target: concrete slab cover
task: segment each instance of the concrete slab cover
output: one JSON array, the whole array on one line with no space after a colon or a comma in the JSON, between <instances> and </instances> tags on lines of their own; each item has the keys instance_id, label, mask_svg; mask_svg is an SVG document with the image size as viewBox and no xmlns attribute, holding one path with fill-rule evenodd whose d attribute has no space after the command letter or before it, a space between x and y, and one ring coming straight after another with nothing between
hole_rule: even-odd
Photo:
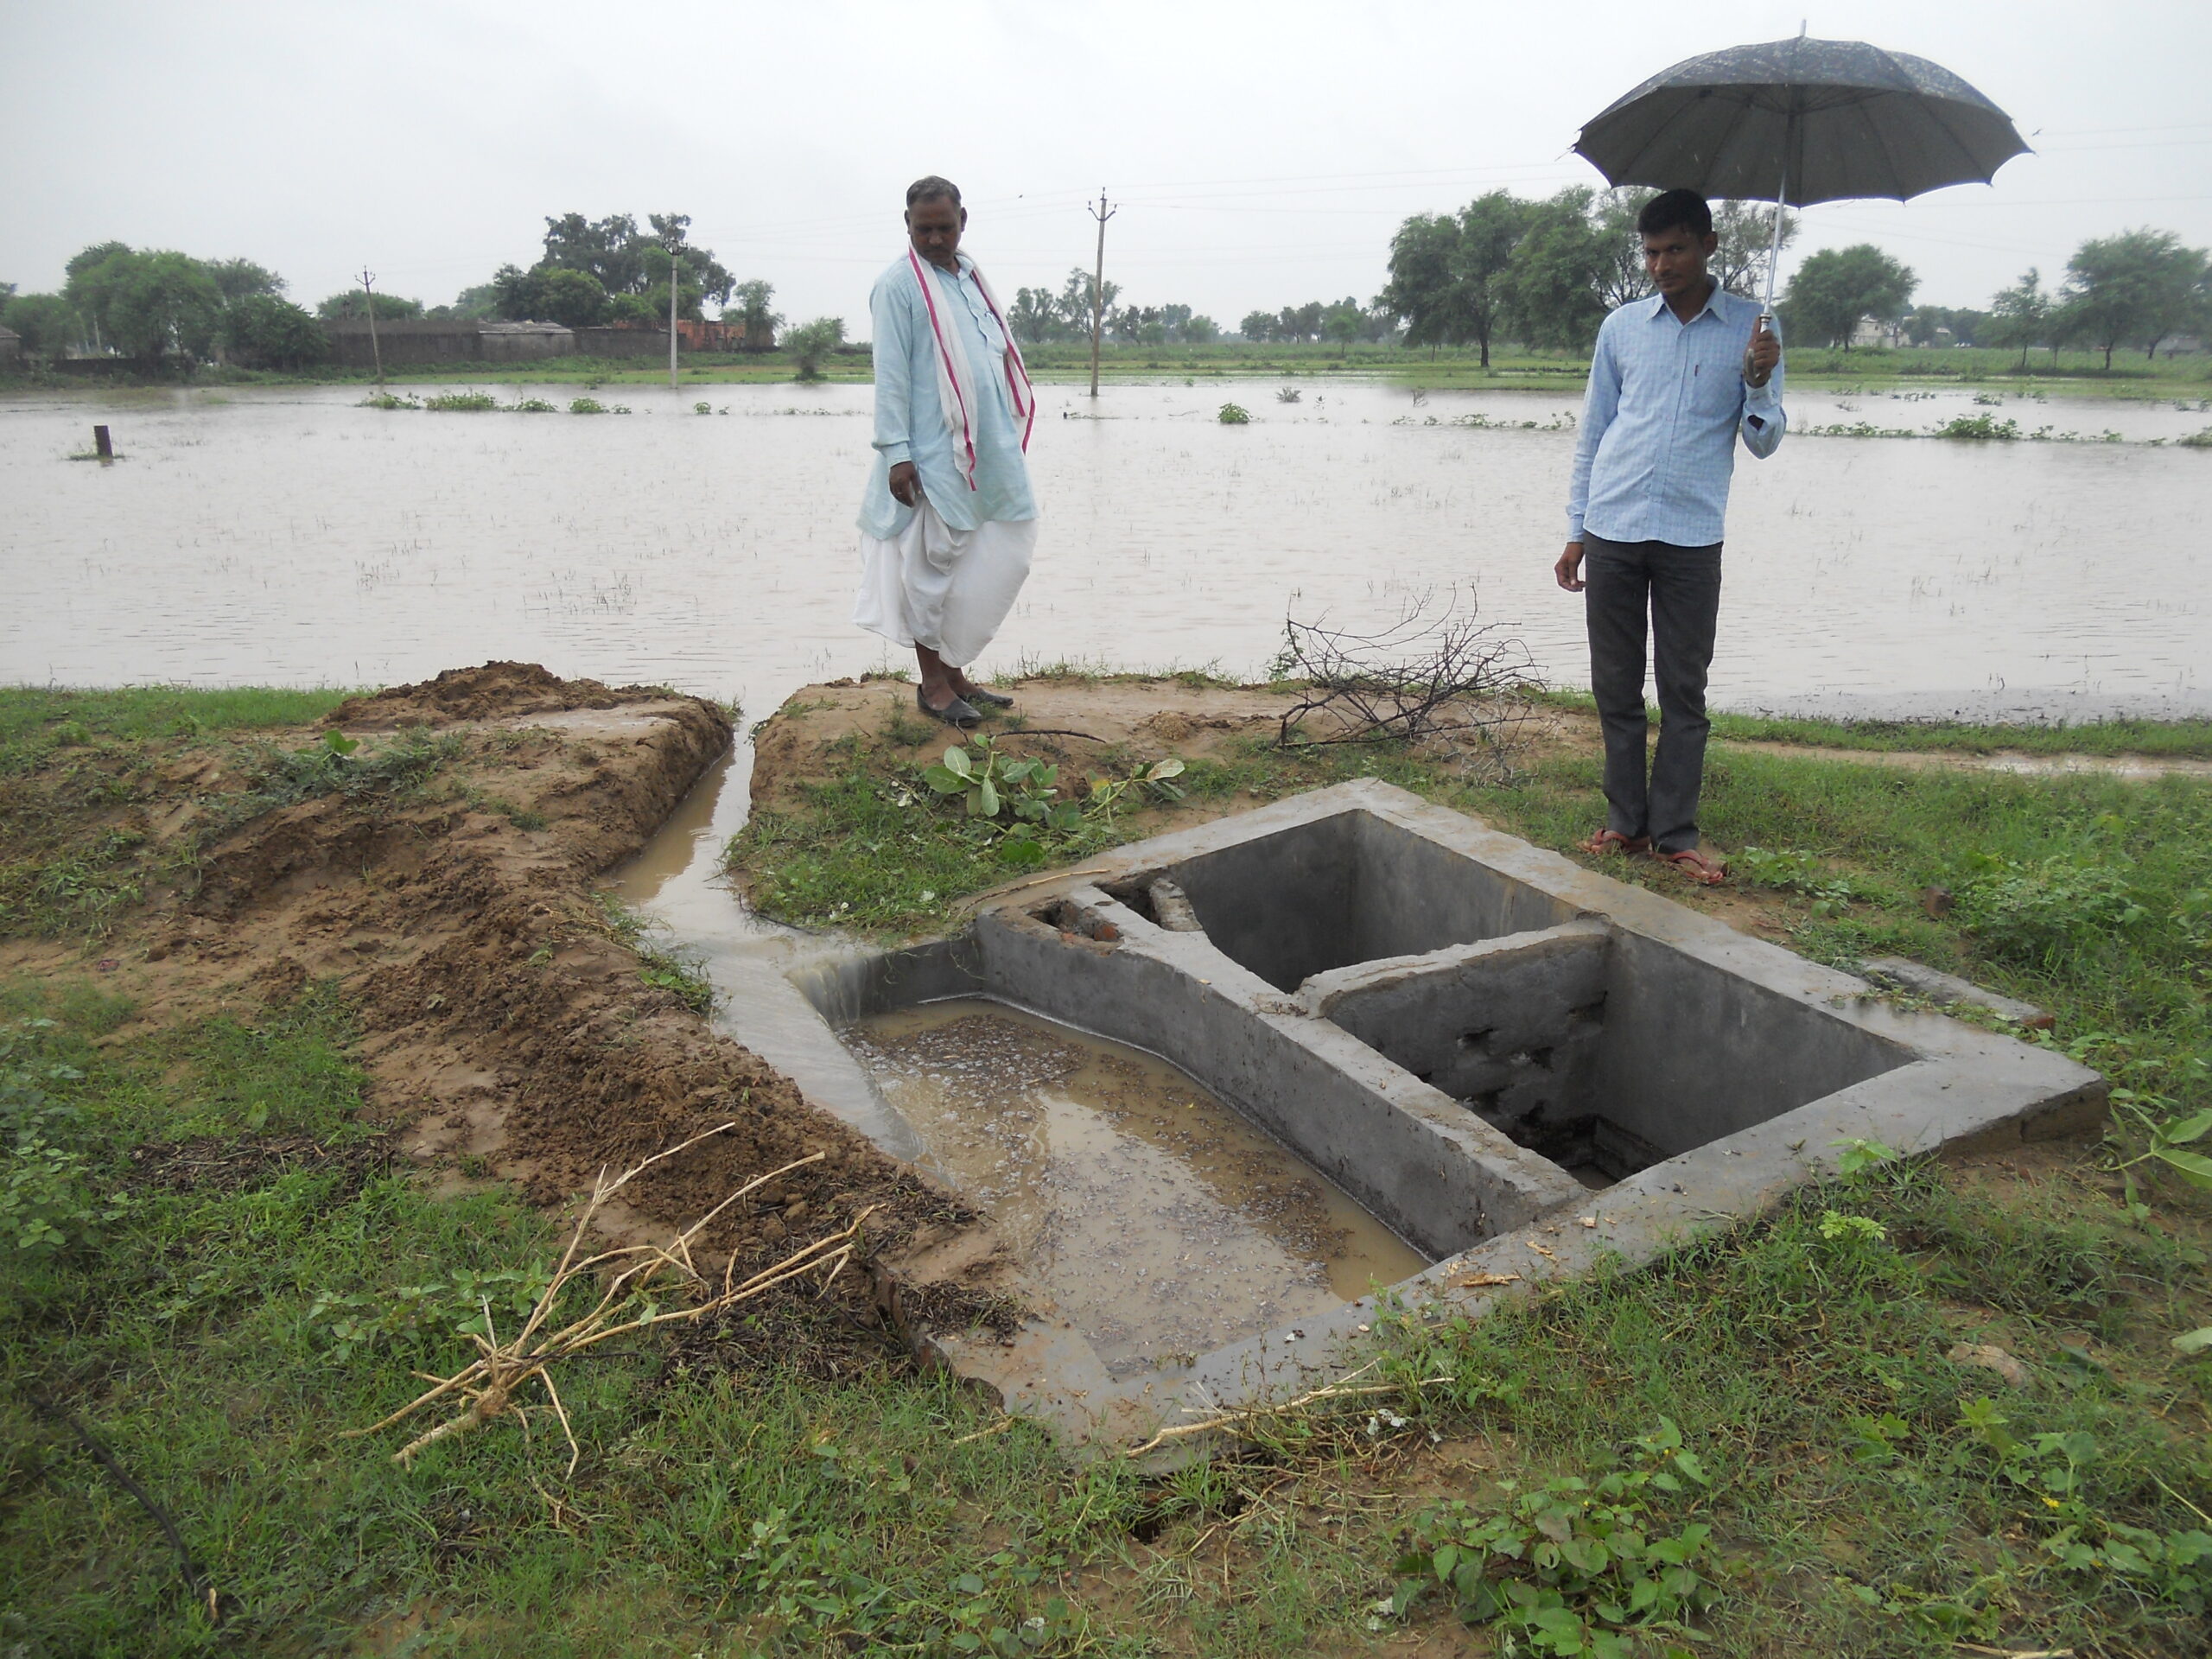
<instances>
[{"instance_id":1,"label":"concrete slab cover","mask_svg":"<svg viewBox=\"0 0 2212 1659\"><path fill-rule=\"evenodd\" d=\"M988 996L1162 1055L1284 1141L1436 1263L1391 1290L1141 1376L1113 1379L1046 1298L1018 1338L977 1341L944 1331L917 1338L953 1368L1101 1452L1191 1421L1215 1421L1306 1391L1356 1367L1383 1294L1416 1308L1475 1313L1607 1258L1634 1264L1758 1213L1795 1188L1834 1173L1844 1145L1864 1139L1910 1153L2076 1132L2102 1119L2104 1080L2054 1051L1884 1001L1869 985L1384 784L1365 779L1094 856L1081 868L984 894L961 939L812 963L791 982L830 1023L950 995ZM779 1064L810 1047L776 1033Z\"/></svg>"}]
</instances>

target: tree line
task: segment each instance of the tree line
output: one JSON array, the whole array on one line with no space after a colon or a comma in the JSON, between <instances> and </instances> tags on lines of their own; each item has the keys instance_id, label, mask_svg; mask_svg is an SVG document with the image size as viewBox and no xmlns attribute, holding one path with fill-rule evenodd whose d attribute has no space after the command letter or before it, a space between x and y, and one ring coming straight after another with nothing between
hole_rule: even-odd
<instances>
[{"instance_id":1,"label":"tree line","mask_svg":"<svg viewBox=\"0 0 2212 1659\"><path fill-rule=\"evenodd\" d=\"M509 263L448 304L427 308L419 299L354 288L324 297L312 312L287 298L285 279L249 258L207 260L173 251L134 249L118 240L87 246L67 264L63 287L54 293L17 294L12 284L0 284L0 323L14 330L34 356L121 354L151 372L168 361L196 362L218 357L249 368L298 369L325 359L331 351L324 324L375 317L381 320L550 321L571 327L666 325L671 278L679 316L698 319L709 302L720 308L721 320L743 326L750 344L770 345L784 319L772 308L773 287L765 281L736 279L708 250L689 243L687 214L651 214L645 230L628 214L593 220L574 213L547 218L542 257L526 270Z\"/></svg>"},{"instance_id":2,"label":"tree line","mask_svg":"<svg viewBox=\"0 0 2212 1659\"><path fill-rule=\"evenodd\" d=\"M205 260L173 251L134 249L118 240L87 246L67 263L64 286L55 293L16 294L8 284L0 321L20 335L26 349L37 355L111 352L156 370L165 358L204 359L219 353L251 366L292 368L320 359L328 349L315 317L283 297L284 279L248 258Z\"/></svg>"},{"instance_id":3,"label":"tree line","mask_svg":"<svg viewBox=\"0 0 2212 1659\"><path fill-rule=\"evenodd\" d=\"M1571 188L1537 200L1491 191L1454 213L1413 215L1391 238L1385 288L1364 307L1353 297L1247 313L1238 332L1253 342L1396 342L1410 347L1475 346L1487 367L1495 341L1584 353L1607 312L1647 291L1633 219L1649 193ZM2053 287L2033 268L1980 309L1915 306L1916 273L1872 244L1819 251L1800 262L1779 303L1787 334L1796 345L1849 347L1866 321L1916 344L1985 345L2030 352L2082 345L2103 353L2106 368L2122 347L2156 351L2179 334L2212 335L2212 258L2169 231L2142 229L2082 242ZM285 280L249 258L208 259L110 241L87 247L69 261L58 293L21 294L0 283L0 318L35 355L118 353L146 366L220 356L250 368L298 369L329 354L323 324L365 316L372 298L359 287L325 297L312 313L285 297ZM688 214L612 215L596 221L573 213L546 218L541 255L528 269L510 263L443 307L379 292L372 296L377 317L546 321L573 327L664 324L672 282L678 315L700 319L710 302L755 346L770 345L783 322L768 282L737 279L709 250L690 242ZM1025 344L1089 340L1096 295L1091 272L1071 269L1059 289L1021 287L1009 308L1008 325ZM1714 276L1729 291L1756 296L1765 280L1776 209L1758 203L1716 203ZM1224 338L1219 324L1185 304L1124 305L1118 283L1106 283L1102 305L1105 338L1133 346L1205 345ZM817 358L842 340L842 323L820 318L803 332ZM1783 214L1783 245L1796 236L1796 215Z\"/></svg>"},{"instance_id":4,"label":"tree line","mask_svg":"<svg viewBox=\"0 0 2212 1659\"><path fill-rule=\"evenodd\" d=\"M1007 321L1018 341L1026 345L1090 340L1093 326L1094 300L1099 292L1093 273L1077 267L1071 270L1058 291L1043 287L1018 289L1007 309ZM1121 285L1110 281L1104 283L1101 330L1103 339L1132 345L1207 344L1220 340L1223 331L1215 321L1183 304L1140 307L1120 304Z\"/></svg>"},{"instance_id":5,"label":"tree line","mask_svg":"<svg viewBox=\"0 0 2212 1659\"><path fill-rule=\"evenodd\" d=\"M1649 192L1598 192L1577 186L1537 201L1492 191L1454 213L1414 215L1404 221L1390 244L1388 284L1372 308L1403 320L1407 346L1475 346L1487 367L1493 340L1508 338L1534 348L1587 353L1606 312L1648 291L1633 221ZM1992 298L1986 310L1912 305L1916 273L1872 244L1818 251L1800 262L1778 303L1786 334L1797 344L1849 347L1866 321L1922 346L1942 340L2020 348L2024 368L2029 349L2082 345L2102 352L2107 369L2120 346L2140 346L2150 356L2175 335L2212 334L2212 258L2170 232L2145 229L2082 242L2056 289L2046 290L2037 270ZM1718 251L1710 270L1725 289L1755 297L1763 290L1775 226L1773 207L1733 200L1714 204ZM1796 215L1783 215L1782 245L1795 239Z\"/></svg>"}]
</instances>

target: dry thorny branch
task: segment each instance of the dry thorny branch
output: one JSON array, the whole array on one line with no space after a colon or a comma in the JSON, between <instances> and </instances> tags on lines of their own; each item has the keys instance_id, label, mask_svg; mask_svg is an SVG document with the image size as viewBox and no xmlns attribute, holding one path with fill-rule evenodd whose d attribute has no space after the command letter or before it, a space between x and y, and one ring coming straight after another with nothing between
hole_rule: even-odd
<instances>
[{"instance_id":1,"label":"dry thorny branch","mask_svg":"<svg viewBox=\"0 0 2212 1659\"><path fill-rule=\"evenodd\" d=\"M1395 620L1370 633L1287 617L1284 649L1274 665L1278 678L1304 680L1307 690L1282 717L1278 746L1375 743L1396 740L1427 741L1459 760L1481 756L1503 774L1529 712L1528 695L1538 686L1525 645L1481 620L1472 603L1462 611L1447 597L1440 609L1430 593L1410 597Z\"/></svg>"},{"instance_id":2,"label":"dry thorny branch","mask_svg":"<svg viewBox=\"0 0 2212 1659\"><path fill-rule=\"evenodd\" d=\"M505 1341L499 1339L487 1300L483 1306L485 1332L469 1334L480 1351L476 1361L450 1377L415 1374L435 1385L397 1412L367 1427L347 1432L346 1439L372 1434L401 1421L441 1399L459 1395L467 1408L403 1446L392 1459L404 1465L427 1446L512 1412L528 1432L530 1409L550 1409L561 1425L571 1452L568 1471L572 1476L582 1453L549 1367L606 1342L659 1325L702 1319L799 1277L822 1271L824 1289L861 1248L861 1229L873 1209L857 1215L847 1228L808 1244L773 1265L740 1281L734 1256L724 1268L718 1292L694 1262L690 1246L702 1230L732 1205L769 1182L827 1155L818 1153L757 1177L663 1244L624 1246L582 1256L583 1243L601 1207L645 1170L736 1125L725 1123L646 1159L613 1181L602 1171L548 1286L519 1329ZM599 1296L587 1313L556 1329L548 1330L564 1291L573 1281L595 1274L604 1277ZM644 1294L655 1280L670 1272L698 1298L684 1306L662 1311ZM546 1405L525 1408L514 1397L532 1379L544 1389Z\"/></svg>"}]
</instances>

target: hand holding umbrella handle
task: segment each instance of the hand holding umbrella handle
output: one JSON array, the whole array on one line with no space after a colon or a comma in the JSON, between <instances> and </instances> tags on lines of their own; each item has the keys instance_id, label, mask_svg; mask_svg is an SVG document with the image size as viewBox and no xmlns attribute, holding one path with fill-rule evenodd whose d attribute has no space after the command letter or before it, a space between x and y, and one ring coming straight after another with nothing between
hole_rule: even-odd
<instances>
[{"instance_id":1,"label":"hand holding umbrella handle","mask_svg":"<svg viewBox=\"0 0 2212 1659\"><path fill-rule=\"evenodd\" d=\"M1745 383L1755 389L1765 386L1780 360L1781 352L1778 340L1772 331L1770 316L1763 314L1757 321L1744 354L1741 374Z\"/></svg>"}]
</instances>

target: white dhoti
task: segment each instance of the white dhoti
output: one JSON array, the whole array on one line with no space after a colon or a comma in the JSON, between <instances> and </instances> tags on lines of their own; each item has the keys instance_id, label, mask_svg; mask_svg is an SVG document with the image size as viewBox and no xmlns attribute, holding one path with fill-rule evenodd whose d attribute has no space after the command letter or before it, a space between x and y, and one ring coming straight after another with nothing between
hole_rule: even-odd
<instances>
[{"instance_id":1,"label":"white dhoti","mask_svg":"<svg viewBox=\"0 0 2212 1659\"><path fill-rule=\"evenodd\" d=\"M925 499L899 535L889 541L861 535L862 577L852 620L902 647L924 646L935 651L951 667L966 667L979 657L1002 624L1029 573L1038 521L985 521L969 531L950 529Z\"/></svg>"}]
</instances>

